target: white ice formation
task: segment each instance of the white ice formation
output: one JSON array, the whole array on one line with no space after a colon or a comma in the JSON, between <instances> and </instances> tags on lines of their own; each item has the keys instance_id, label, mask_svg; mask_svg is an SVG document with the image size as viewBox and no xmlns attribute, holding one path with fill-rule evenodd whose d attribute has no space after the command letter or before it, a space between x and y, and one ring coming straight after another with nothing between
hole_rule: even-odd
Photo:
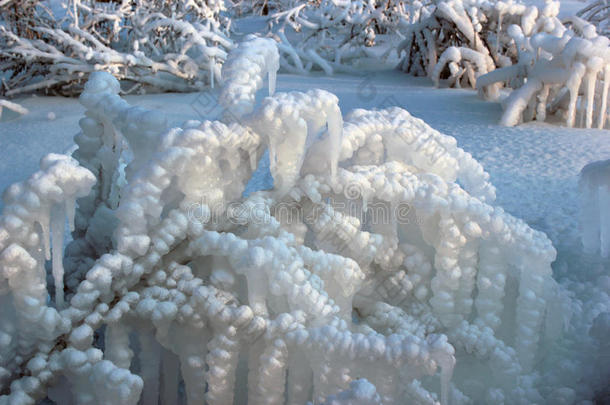
<instances>
[{"instance_id":1,"label":"white ice formation","mask_svg":"<svg viewBox=\"0 0 610 405\"><path fill-rule=\"evenodd\" d=\"M476 87L478 77L499 67L511 65L516 61L517 49L506 32L509 26L516 24L526 31L539 30L545 27L538 15L538 9L534 6L528 6L511 0L505 1L471 0L449 0L438 2L428 17L408 27L404 41L399 45L399 52L404 52L404 56L399 66L404 71L414 75L430 77L438 87L441 83L453 87Z\"/></svg>"},{"instance_id":2,"label":"white ice formation","mask_svg":"<svg viewBox=\"0 0 610 405\"><path fill-rule=\"evenodd\" d=\"M490 94L486 89L501 82L508 82L514 90L504 102L504 111L500 124L511 126L530 120L545 121L548 115L555 115L562 119L568 127L603 128L608 127L608 91L610 87L610 40L605 36L598 35L593 25L578 17L568 19L565 26L557 20L558 6L552 7L550 2L542 13L546 20L544 32L526 31L515 25L509 26L508 33L519 47L518 62L511 66L501 68L480 77L477 85L481 91Z\"/></svg>"},{"instance_id":3,"label":"white ice formation","mask_svg":"<svg viewBox=\"0 0 610 405\"><path fill-rule=\"evenodd\" d=\"M547 346L560 334L564 313L557 299L559 287L550 275L555 251L547 237L494 205L495 192L484 169L449 136L444 136L398 107L378 111L354 110L343 118L334 95L320 90L274 95L252 104L253 88L239 83L243 71L231 67L225 75L226 110L242 112L242 99L254 110L237 121L190 121L170 130L158 113L130 106L118 96L118 82L108 73L93 74L80 99L87 110L76 139L78 166L72 158L51 155L43 160L40 173L6 191L4 215L0 219L1 308L0 359L0 405L33 404L46 397L60 404L189 404L376 404L402 404L406 399L419 404L533 403L541 397L537 366ZM64 252L65 285L54 260L55 294L47 298L43 252L51 231L53 259L62 255L58 205L70 214L79 196L73 239ZM252 38L238 48L232 67L249 65L257 89L277 61L259 56L269 54L268 42ZM275 188L243 196L244 188L266 148L270 150Z\"/></svg>"},{"instance_id":4,"label":"white ice formation","mask_svg":"<svg viewBox=\"0 0 610 405\"><path fill-rule=\"evenodd\" d=\"M570 127L603 128L608 126L608 91L610 83L610 41L606 36L598 35L593 25L578 17L571 17L562 22L558 18L559 2L547 1L543 8L512 1L464 0L449 0L439 2L429 17L409 27L405 38L398 50L405 53L400 65L401 69L411 74L430 77L437 87L442 84L457 87L476 87L484 98L494 100L499 98L499 88L506 86L514 90L503 102L504 113L501 119L501 125L512 126L531 120L545 121L549 115L556 115Z\"/></svg>"},{"instance_id":5,"label":"white ice formation","mask_svg":"<svg viewBox=\"0 0 610 405\"><path fill-rule=\"evenodd\" d=\"M577 16L583 18L596 26L599 33L610 37L610 5L607 0L593 0L577 13Z\"/></svg>"},{"instance_id":6,"label":"white ice formation","mask_svg":"<svg viewBox=\"0 0 610 405\"><path fill-rule=\"evenodd\" d=\"M19 104L4 99L0 99L0 120L1 120L3 113L3 109L5 109L13 111L20 115L24 115L28 113L29 111L24 107Z\"/></svg>"},{"instance_id":7,"label":"white ice formation","mask_svg":"<svg viewBox=\"0 0 610 405\"><path fill-rule=\"evenodd\" d=\"M219 80L220 69L228 51L234 44L226 35L231 23L223 16L224 2L216 0L172 1L161 0L107 1L85 0L71 0L56 4L67 5L63 16L56 14L58 8L41 1L1 0L0 5L0 68L7 73L0 91L8 96L40 89L66 95L78 95L90 73L96 71L109 71L117 78L131 84L127 90L140 92L152 89L158 91L191 91L202 88Z\"/></svg>"},{"instance_id":8,"label":"white ice formation","mask_svg":"<svg viewBox=\"0 0 610 405\"><path fill-rule=\"evenodd\" d=\"M585 251L592 253L600 253L601 256L606 258L610 256L610 160L591 163L587 165L582 169L580 177L581 213L582 241Z\"/></svg>"},{"instance_id":9,"label":"white ice formation","mask_svg":"<svg viewBox=\"0 0 610 405\"><path fill-rule=\"evenodd\" d=\"M296 2L286 1L284 6L275 11L269 18L270 31L277 41L281 59L281 68L287 71L302 74L314 70L319 70L329 74L342 71L353 71L355 67L368 59L377 65L382 60L387 60L402 36L399 31L420 18L425 9L421 1L407 2L400 0L322 0L313 2Z\"/></svg>"}]
</instances>

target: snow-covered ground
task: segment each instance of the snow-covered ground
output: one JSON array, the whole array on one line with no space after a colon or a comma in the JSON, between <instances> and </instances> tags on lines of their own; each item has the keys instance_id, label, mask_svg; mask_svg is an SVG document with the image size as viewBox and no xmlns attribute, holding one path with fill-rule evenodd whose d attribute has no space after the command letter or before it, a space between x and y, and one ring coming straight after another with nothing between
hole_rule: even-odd
<instances>
[{"instance_id":1,"label":"snow-covered ground","mask_svg":"<svg viewBox=\"0 0 610 405\"><path fill-rule=\"evenodd\" d=\"M355 108L381 108L398 105L441 132L455 137L459 145L480 161L491 175L491 181L497 188L497 203L510 213L525 220L533 227L547 233L556 246L568 245L573 249L577 248L578 218L577 184L579 171L589 162L610 158L610 133L606 130L570 129L550 124L531 123L509 128L497 125L502 111L500 104L482 101L473 90L434 89L428 79L412 77L400 72L390 70L369 72L358 75L341 74L331 77L316 74L305 78L296 75L282 74L278 75L278 91L305 90L319 88L335 93L339 98L343 114ZM2 147L0 151L0 189L23 179L36 170L40 158L49 152L65 152L73 146L73 136L79 131L78 122L85 110L76 99L49 97L29 97L18 101L31 111L28 115L10 120L8 114L0 125ZM216 104L217 90L202 93L126 96L129 103L166 112L175 126L190 118L214 118L220 113L220 107ZM269 180L265 177L257 180L261 183ZM51 112L55 119L48 119Z\"/></svg>"}]
</instances>

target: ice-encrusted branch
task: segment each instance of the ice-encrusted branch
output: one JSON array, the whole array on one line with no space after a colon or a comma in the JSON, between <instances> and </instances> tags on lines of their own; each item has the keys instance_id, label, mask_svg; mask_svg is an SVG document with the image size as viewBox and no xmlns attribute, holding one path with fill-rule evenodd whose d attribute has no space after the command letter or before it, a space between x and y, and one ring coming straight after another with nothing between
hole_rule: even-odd
<instances>
[{"instance_id":1,"label":"ice-encrusted branch","mask_svg":"<svg viewBox=\"0 0 610 405\"><path fill-rule=\"evenodd\" d=\"M272 14L269 19L270 32L278 42L282 69L302 74L314 70L320 70L329 75L341 71L353 71L355 66L367 60L386 60L402 36L400 31L411 22L416 21L424 9L423 3L417 2L408 5L405 1L389 0L370 0L343 1L324 0L303 4L296 4L291 8L286 7Z\"/></svg>"},{"instance_id":2,"label":"ice-encrusted branch","mask_svg":"<svg viewBox=\"0 0 610 405\"><path fill-rule=\"evenodd\" d=\"M495 192L484 169L450 137L444 136L398 107L377 111L356 110L343 117L336 96L322 90L274 94L257 105L255 93L275 65L270 41L250 38L235 51L225 80L225 121L190 121L169 130L156 112L132 107L118 96L119 84L109 73L93 73L80 99L87 110L75 155L81 165L70 158L53 156L44 160L39 180L10 188L0 231L2 272L0 295L3 316L2 381L0 404L49 398L58 402L136 404L142 398L152 404L178 402L183 394L188 404L260 403L399 404L404 397L428 403L487 399L489 393L459 366L477 363L499 371L487 377L496 399L510 395L524 402L536 400L537 390L520 390L519 378L534 371L543 328L558 287L550 275L555 252L547 237L493 205ZM50 210L38 216L36 201L49 208L60 203L71 208L79 196L74 239L66 251L70 283L64 287L70 304L61 310L59 301L47 303L43 256L39 252ZM264 150L269 148L274 189L243 195ZM253 86L237 79L241 66L250 66ZM23 194L37 183L50 192L36 198ZM63 182L59 188L45 180L50 173ZM54 226L50 233L56 240L59 228ZM231 112L244 112L238 121ZM23 215L32 223L23 227ZM54 245L53 256L63 248ZM54 285L61 291L59 276Z\"/></svg>"},{"instance_id":3,"label":"ice-encrusted branch","mask_svg":"<svg viewBox=\"0 0 610 405\"><path fill-rule=\"evenodd\" d=\"M78 94L90 73L97 71L109 71L116 77L131 83L132 90L189 91L201 89L219 79L221 66L233 44L227 37L220 14L223 4L213 1L178 2L173 6L161 0L138 0L133 6L128 2L103 2L81 0L75 1L64 18L59 19L40 1L21 7L4 6L0 10L6 22L0 29L0 54L7 63L3 68L9 73L1 92L10 95L42 89L69 95Z\"/></svg>"},{"instance_id":4,"label":"ice-encrusted branch","mask_svg":"<svg viewBox=\"0 0 610 405\"><path fill-rule=\"evenodd\" d=\"M604 128L608 126L608 89L610 85L610 41L607 37L597 35L594 26L577 17L565 21L571 29L567 29L562 25L557 25L562 29L537 33L531 36L516 26L510 26L509 33L516 43L520 44L521 49L518 62L513 66L502 68L481 77L478 84L479 89L483 91L499 82L511 82L514 89L504 103L504 113L501 120L502 125L513 126L523 121L533 120L544 121L550 113L560 116L568 127Z\"/></svg>"}]
</instances>

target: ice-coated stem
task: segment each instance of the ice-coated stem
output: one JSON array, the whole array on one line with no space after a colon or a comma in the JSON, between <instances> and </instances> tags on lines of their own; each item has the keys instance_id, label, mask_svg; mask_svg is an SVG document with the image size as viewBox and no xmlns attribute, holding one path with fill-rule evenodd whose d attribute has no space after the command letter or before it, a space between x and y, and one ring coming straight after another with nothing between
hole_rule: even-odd
<instances>
[{"instance_id":1,"label":"ice-coated stem","mask_svg":"<svg viewBox=\"0 0 610 405\"><path fill-rule=\"evenodd\" d=\"M163 350L162 361L162 387L161 404L177 404L178 402L179 365L180 365L178 357L173 353L167 350Z\"/></svg>"},{"instance_id":2,"label":"ice-coated stem","mask_svg":"<svg viewBox=\"0 0 610 405\"><path fill-rule=\"evenodd\" d=\"M144 385L142 396L142 405L157 405L159 402L159 381L161 365L161 353L162 347L149 332L141 332L138 336L140 344L139 358L141 367L141 375L143 379ZM166 371L164 368L164 378L166 372L172 372L169 368Z\"/></svg>"},{"instance_id":3,"label":"ice-coated stem","mask_svg":"<svg viewBox=\"0 0 610 405\"><path fill-rule=\"evenodd\" d=\"M55 297L56 307L59 309L63 308L64 304L64 285L63 248L63 244L65 225L65 209L63 204L54 204L51 209L51 215L50 222L52 243L52 270L55 286Z\"/></svg>"}]
</instances>

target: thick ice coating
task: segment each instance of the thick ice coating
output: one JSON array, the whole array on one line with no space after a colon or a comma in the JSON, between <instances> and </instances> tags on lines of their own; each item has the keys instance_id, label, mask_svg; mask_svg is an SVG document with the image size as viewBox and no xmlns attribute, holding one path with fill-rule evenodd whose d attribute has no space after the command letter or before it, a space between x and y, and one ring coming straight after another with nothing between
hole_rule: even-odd
<instances>
[{"instance_id":1,"label":"thick ice coating","mask_svg":"<svg viewBox=\"0 0 610 405\"><path fill-rule=\"evenodd\" d=\"M402 404L407 400L420 404L514 403L536 403L547 388L537 380L539 354L561 333L566 296L550 275L555 251L548 238L494 205L495 191L484 168L451 139L399 108L351 111L344 119L335 96L322 90L274 94L257 107L252 97L268 70L256 47L253 55L238 46L222 92L229 95L225 112L244 112L239 123L226 114L225 121L188 121L179 127L163 130L156 112L132 107L118 96L117 82L104 73L92 75L80 100L87 109L74 158L52 155L42 160L40 172L5 191L5 211L0 220L0 379L3 387L0 404L33 404L47 396L57 403L110 404L294 404ZM44 246L51 232L52 256L61 255L59 215L72 210L78 197L73 237L64 254L65 286L61 287L61 260L53 261L57 307L63 290L68 304L59 312L47 301ZM270 152L274 190L242 194L266 147ZM253 67L255 87L237 81L238 66ZM260 46L273 55L272 42L262 41Z\"/></svg>"}]
</instances>

